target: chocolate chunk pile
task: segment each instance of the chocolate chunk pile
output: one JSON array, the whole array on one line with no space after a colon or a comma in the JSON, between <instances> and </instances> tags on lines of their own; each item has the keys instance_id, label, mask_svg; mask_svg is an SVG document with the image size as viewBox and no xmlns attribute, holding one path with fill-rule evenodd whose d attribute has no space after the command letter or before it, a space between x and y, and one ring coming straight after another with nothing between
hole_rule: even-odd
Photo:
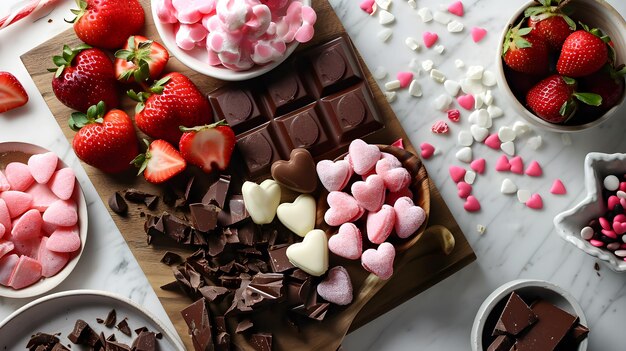
<instances>
[{"instance_id":1,"label":"chocolate chunk pile","mask_svg":"<svg viewBox=\"0 0 626 351\"><path fill-rule=\"evenodd\" d=\"M31 336L31 338L26 346L30 351L65 351L69 349L62 344L57 336L58 334L54 335L39 332Z\"/></svg>"},{"instance_id":2,"label":"chocolate chunk pile","mask_svg":"<svg viewBox=\"0 0 626 351\"><path fill-rule=\"evenodd\" d=\"M492 351L571 351L576 350L581 341L585 339L589 331L586 327L578 323L578 317L566 312L545 300L534 301L529 307L518 294L512 292L497 322L492 334L494 338L487 350Z\"/></svg>"}]
</instances>

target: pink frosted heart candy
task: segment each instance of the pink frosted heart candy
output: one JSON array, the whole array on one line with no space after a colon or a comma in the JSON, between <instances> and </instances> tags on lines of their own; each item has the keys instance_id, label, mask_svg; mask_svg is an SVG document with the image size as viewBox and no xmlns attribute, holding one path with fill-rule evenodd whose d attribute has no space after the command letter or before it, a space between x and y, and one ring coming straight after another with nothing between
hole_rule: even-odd
<instances>
[{"instance_id":1,"label":"pink frosted heart candy","mask_svg":"<svg viewBox=\"0 0 626 351\"><path fill-rule=\"evenodd\" d=\"M45 153L32 155L28 161L28 166L30 170L31 174L37 183L43 184L47 183L50 178L56 170L58 162L58 158L56 154L52 152L47 152Z\"/></svg>"},{"instance_id":2,"label":"pink frosted heart candy","mask_svg":"<svg viewBox=\"0 0 626 351\"><path fill-rule=\"evenodd\" d=\"M382 176L376 174L367 178L367 181L358 181L353 184L351 188L352 195L356 200L359 206L368 211L378 211L383 204L385 196L385 183Z\"/></svg>"},{"instance_id":3,"label":"pink frosted heart candy","mask_svg":"<svg viewBox=\"0 0 626 351\"><path fill-rule=\"evenodd\" d=\"M0 239L5 235L3 234L7 233L6 227L1 223L0 224Z\"/></svg>"},{"instance_id":4,"label":"pink frosted heart candy","mask_svg":"<svg viewBox=\"0 0 626 351\"><path fill-rule=\"evenodd\" d=\"M410 84L413 79L414 75L412 72L404 71L400 72L398 72L396 77L397 79L400 83L401 88L407 88Z\"/></svg>"},{"instance_id":5,"label":"pink frosted heart candy","mask_svg":"<svg viewBox=\"0 0 626 351\"><path fill-rule=\"evenodd\" d=\"M367 173L361 176L362 181L363 180L367 180L366 179L373 175L376 175L377 174L375 170L376 169L373 169L371 170Z\"/></svg>"},{"instance_id":6,"label":"pink frosted heart candy","mask_svg":"<svg viewBox=\"0 0 626 351\"><path fill-rule=\"evenodd\" d=\"M18 256L22 256L22 255L31 257L36 259L39 247L41 241L41 237L37 236L29 239L19 240L10 236L9 237L5 237L5 239L10 240L14 243L14 253L18 254Z\"/></svg>"},{"instance_id":7,"label":"pink frosted heart candy","mask_svg":"<svg viewBox=\"0 0 626 351\"><path fill-rule=\"evenodd\" d=\"M342 224L350 221L357 217L362 210L355 199L351 195L337 191L333 191L328 194L327 201L330 207L329 208L324 215L324 219L329 226L339 226Z\"/></svg>"},{"instance_id":8,"label":"pink frosted heart candy","mask_svg":"<svg viewBox=\"0 0 626 351\"><path fill-rule=\"evenodd\" d=\"M365 174L375 167L377 161L380 159L381 155L380 149L374 145L370 145L359 139L352 141L349 147L350 162L355 173L361 175Z\"/></svg>"},{"instance_id":9,"label":"pink frosted heart candy","mask_svg":"<svg viewBox=\"0 0 626 351\"><path fill-rule=\"evenodd\" d=\"M18 162L12 162L7 165L5 169L5 175L9 183L12 190L19 191L24 191L30 187L34 181L29 168L26 164Z\"/></svg>"},{"instance_id":10,"label":"pink frosted heart candy","mask_svg":"<svg viewBox=\"0 0 626 351\"><path fill-rule=\"evenodd\" d=\"M413 198L413 194L410 189L407 187L397 192L388 192L386 196L385 203L393 206L398 199L402 197L408 197L412 199Z\"/></svg>"},{"instance_id":11,"label":"pink frosted heart candy","mask_svg":"<svg viewBox=\"0 0 626 351\"><path fill-rule=\"evenodd\" d=\"M391 144L391 146L396 147L401 149L405 149L404 146L402 138L400 138Z\"/></svg>"},{"instance_id":12,"label":"pink frosted heart candy","mask_svg":"<svg viewBox=\"0 0 626 351\"><path fill-rule=\"evenodd\" d=\"M623 235L625 232L626 234L626 223L618 222L614 222L613 225L613 231L618 235Z\"/></svg>"},{"instance_id":13,"label":"pink frosted heart candy","mask_svg":"<svg viewBox=\"0 0 626 351\"><path fill-rule=\"evenodd\" d=\"M66 200L58 200L49 206L47 210L44 212L42 217L45 222L51 224L64 227L72 226L77 223L78 217L76 210L75 204L73 202Z\"/></svg>"},{"instance_id":14,"label":"pink frosted heart candy","mask_svg":"<svg viewBox=\"0 0 626 351\"><path fill-rule=\"evenodd\" d=\"M302 6L302 14L301 12L302 17L302 21L305 23L311 24L315 24L317 20L317 14L313 8L309 6Z\"/></svg>"},{"instance_id":15,"label":"pink frosted heart candy","mask_svg":"<svg viewBox=\"0 0 626 351\"><path fill-rule=\"evenodd\" d=\"M380 245L377 249L369 249L362 253L361 261L363 268L384 280L389 279L393 274L393 264L395 257L395 249L392 244L385 242Z\"/></svg>"},{"instance_id":16,"label":"pink frosted heart candy","mask_svg":"<svg viewBox=\"0 0 626 351\"><path fill-rule=\"evenodd\" d=\"M81 243L78 226L74 226L70 227L63 227L59 228L52 233L49 238L47 242L47 249L56 252L65 252L69 253L74 252L80 249Z\"/></svg>"},{"instance_id":17,"label":"pink frosted heart candy","mask_svg":"<svg viewBox=\"0 0 626 351\"><path fill-rule=\"evenodd\" d=\"M398 199L394 205L395 217L395 221L394 228L397 236L403 239L407 238L414 234L424 222L426 218L426 214L422 208L414 204L411 198L403 197Z\"/></svg>"},{"instance_id":18,"label":"pink frosted heart candy","mask_svg":"<svg viewBox=\"0 0 626 351\"><path fill-rule=\"evenodd\" d=\"M354 260L360 258L362 251L362 236L360 230L352 223L344 223L339 228L338 233L330 237L328 244L329 250L333 253L341 257Z\"/></svg>"},{"instance_id":19,"label":"pink frosted heart candy","mask_svg":"<svg viewBox=\"0 0 626 351\"><path fill-rule=\"evenodd\" d=\"M484 158L480 158L471 162L470 166L472 170L479 174L484 174L484 173L486 166L486 162Z\"/></svg>"},{"instance_id":20,"label":"pink frosted heart candy","mask_svg":"<svg viewBox=\"0 0 626 351\"><path fill-rule=\"evenodd\" d=\"M10 190L10 184L2 171L0 171L0 192Z\"/></svg>"},{"instance_id":21,"label":"pink frosted heart candy","mask_svg":"<svg viewBox=\"0 0 626 351\"><path fill-rule=\"evenodd\" d=\"M2 224L5 229L5 232L8 233L12 228L12 223L10 214L7 206L4 200L0 198L0 224Z\"/></svg>"},{"instance_id":22,"label":"pink frosted heart candy","mask_svg":"<svg viewBox=\"0 0 626 351\"><path fill-rule=\"evenodd\" d=\"M534 177L539 177L543 174L542 169L538 162L536 161L532 161L531 163L525 171L526 175Z\"/></svg>"},{"instance_id":23,"label":"pink frosted heart candy","mask_svg":"<svg viewBox=\"0 0 626 351\"><path fill-rule=\"evenodd\" d=\"M532 209L542 209L543 207L543 202L541 196L538 194L533 194L530 199L526 202L526 206Z\"/></svg>"},{"instance_id":24,"label":"pink frosted heart candy","mask_svg":"<svg viewBox=\"0 0 626 351\"><path fill-rule=\"evenodd\" d=\"M502 155L498 160L495 167L496 171L501 172L505 172L510 171L511 167L511 165L506 155Z\"/></svg>"},{"instance_id":25,"label":"pink frosted heart candy","mask_svg":"<svg viewBox=\"0 0 626 351\"><path fill-rule=\"evenodd\" d=\"M560 179L556 179L553 183L550 190L551 193L557 195L562 195L567 193L566 189L563 183Z\"/></svg>"},{"instance_id":26,"label":"pink frosted heart candy","mask_svg":"<svg viewBox=\"0 0 626 351\"><path fill-rule=\"evenodd\" d=\"M616 205L620 204L620 200L617 196L613 195L608 198L607 203L609 211L613 211Z\"/></svg>"},{"instance_id":27,"label":"pink frosted heart candy","mask_svg":"<svg viewBox=\"0 0 626 351\"><path fill-rule=\"evenodd\" d=\"M461 118L460 111L457 109L452 109L447 111L448 119L455 123L460 121L460 116Z\"/></svg>"},{"instance_id":28,"label":"pink frosted heart candy","mask_svg":"<svg viewBox=\"0 0 626 351\"><path fill-rule=\"evenodd\" d=\"M8 286L10 276L17 263L19 260L19 256L15 254L11 254L0 258L0 285Z\"/></svg>"},{"instance_id":29,"label":"pink frosted heart candy","mask_svg":"<svg viewBox=\"0 0 626 351\"><path fill-rule=\"evenodd\" d=\"M469 196L470 196L472 191L472 187L470 184L463 182L459 182L457 185L458 192L458 196L463 199L465 199Z\"/></svg>"},{"instance_id":30,"label":"pink frosted heart candy","mask_svg":"<svg viewBox=\"0 0 626 351\"><path fill-rule=\"evenodd\" d=\"M457 98L457 100L458 104L466 110L473 110L475 105L475 100L474 96L470 94L465 94L467 95L462 95Z\"/></svg>"},{"instance_id":31,"label":"pink frosted heart candy","mask_svg":"<svg viewBox=\"0 0 626 351\"><path fill-rule=\"evenodd\" d=\"M363 0L360 4L360 8L364 11L369 14L371 14L373 13L373 9L375 2L374 0Z\"/></svg>"},{"instance_id":32,"label":"pink frosted heart candy","mask_svg":"<svg viewBox=\"0 0 626 351\"><path fill-rule=\"evenodd\" d=\"M319 178L322 184L329 192L342 190L348 183L352 174L352 168L347 160L341 160L334 162L330 160L323 160L317 163L316 170Z\"/></svg>"},{"instance_id":33,"label":"pink frosted heart candy","mask_svg":"<svg viewBox=\"0 0 626 351\"><path fill-rule=\"evenodd\" d=\"M48 236L52 234L53 232L59 228L57 225L47 223L44 221L42 225L42 229L43 235L47 235Z\"/></svg>"},{"instance_id":34,"label":"pink frosted heart candy","mask_svg":"<svg viewBox=\"0 0 626 351\"><path fill-rule=\"evenodd\" d=\"M411 176L409 172L404 168L397 168L390 170L383 174L383 178L384 184L387 189L392 192L396 192L404 188L408 187L411 181Z\"/></svg>"},{"instance_id":35,"label":"pink frosted heart candy","mask_svg":"<svg viewBox=\"0 0 626 351\"><path fill-rule=\"evenodd\" d=\"M424 159L429 159L433 156L435 151L435 147L433 145L426 142L420 144L421 157Z\"/></svg>"},{"instance_id":36,"label":"pink frosted heart candy","mask_svg":"<svg viewBox=\"0 0 626 351\"><path fill-rule=\"evenodd\" d=\"M345 268L341 266L336 266L329 270L325 279L320 282L317 286L317 291L320 297L329 302L339 305L347 305L351 303L353 298L353 289L349 274Z\"/></svg>"},{"instance_id":37,"label":"pink frosted heart candy","mask_svg":"<svg viewBox=\"0 0 626 351\"><path fill-rule=\"evenodd\" d=\"M457 166L450 166L449 169L449 173L452 179L455 183L457 183L464 179L464 178L466 171L464 168Z\"/></svg>"},{"instance_id":38,"label":"pink frosted heart candy","mask_svg":"<svg viewBox=\"0 0 626 351\"><path fill-rule=\"evenodd\" d=\"M501 142L497 134L498 133L495 133L490 135L484 140L484 144L491 148L492 149L496 150L500 150L501 144Z\"/></svg>"},{"instance_id":39,"label":"pink frosted heart candy","mask_svg":"<svg viewBox=\"0 0 626 351\"><path fill-rule=\"evenodd\" d=\"M0 240L0 258L2 258L3 257L14 249L14 245L13 242L4 240Z\"/></svg>"},{"instance_id":40,"label":"pink frosted heart candy","mask_svg":"<svg viewBox=\"0 0 626 351\"><path fill-rule=\"evenodd\" d=\"M63 252L58 252L52 251L47 248L47 243L49 238L43 236L41 243L38 254L38 260L41 264L42 268L42 277L51 277L55 275L63 269L69 260L69 253Z\"/></svg>"},{"instance_id":41,"label":"pink frosted heart candy","mask_svg":"<svg viewBox=\"0 0 626 351\"><path fill-rule=\"evenodd\" d=\"M376 164L375 169L374 168L375 173L382 176L390 170L398 168L402 166L400 162L396 159L396 161L390 160L392 159L387 159L383 156Z\"/></svg>"},{"instance_id":42,"label":"pink frosted heart candy","mask_svg":"<svg viewBox=\"0 0 626 351\"><path fill-rule=\"evenodd\" d=\"M24 288L33 284L40 280L42 276L42 266L39 261L36 260L27 256L21 256L18 261L8 281L8 285L17 290Z\"/></svg>"},{"instance_id":43,"label":"pink frosted heart candy","mask_svg":"<svg viewBox=\"0 0 626 351\"><path fill-rule=\"evenodd\" d=\"M424 45L428 48L432 47L438 39L438 35L436 33L430 32L425 32L424 31L423 36Z\"/></svg>"},{"instance_id":44,"label":"pink frosted heart candy","mask_svg":"<svg viewBox=\"0 0 626 351\"><path fill-rule=\"evenodd\" d=\"M512 173L519 174L523 174L524 172L524 166L522 158L520 156L516 156L512 158L511 158L509 162L510 164L510 170Z\"/></svg>"},{"instance_id":45,"label":"pink frosted heart candy","mask_svg":"<svg viewBox=\"0 0 626 351\"><path fill-rule=\"evenodd\" d=\"M35 183L25 192L31 195L33 200L32 201L31 207L43 213L53 202L60 200L50 189L47 184L43 184Z\"/></svg>"},{"instance_id":46,"label":"pink frosted heart candy","mask_svg":"<svg viewBox=\"0 0 626 351\"><path fill-rule=\"evenodd\" d=\"M33 200L32 195L18 191L11 190L4 192L0 193L0 198L4 200L8 209L11 218L14 218L22 214L31 208Z\"/></svg>"},{"instance_id":47,"label":"pink frosted heart candy","mask_svg":"<svg viewBox=\"0 0 626 351\"><path fill-rule=\"evenodd\" d=\"M449 12L457 16L462 17L464 14L464 7L462 2L461 1L457 1L455 2L454 2L448 6L448 12Z\"/></svg>"},{"instance_id":48,"label":"pink frosted heart candy","mask_svg":"<svg viewBox=\"0 0 626 351\"><path fill-rule=\"evenodd\" d=\"M385 152L381 152L381 160L386 160L391 168L397 168L402 167L402 163L398 160L399 159L391 154Z\"/></svg>"},{"instance_id":49,"label":"pink frosted heart candy","mask_svg":"<svg viewBox=\"0 0 626 351\"><path fill-rule=\"evenodd\" d=\"M294 37L297 42L304 43L310 41L313 37L314 33L314 29L313 25L306 23L304 23L296 32Z\"/></svg>"},{"instance_id":50,"label":"pink frosted heart candy","mask_svg":"<svg viewBox=\"0 0 626 351\"><path fill-rule=\"evenodd\" d=\"M42 221L41 213L35 209L31 209L26 212L20 217L16 219L13 223L13 227L11 232L12 238L19 240L25 240L33 238L40 236Z\"/></svg>"},{"instance_id":51,"label":"pink frosted heart candy","mask_svg":"<svg viewBox=\"0 0 626 351\"><path fill-rule=\"evenodd\" d=\"M483 39L486 36L487 32L485 29L478 27L473 27L471 30L471 35L474 42L477 43Z\"/></svg>"},{"instance_id":52,"label":"pink frosted heart candy","mask_svg":"<svg viewBox=\"0 0 626 351\"><path fill-rule=\"evenodd\" d=\"M394 228L395 220L395 212L393 207L389 205L383 205L379 211L375 212L369 212L367 218L366 226L368 239L375 244L381 244L388 238Z\"/></svg>"},{"instance_id":53,"label":"pink frosted heart candy","mask_svg":"<svg viewBox=\"0 0 626 351\"><path fill-rule=\"evenodd\" d=\"M464 205L464 209L468 212L476 212L480 210L481 206L479 202L474 196L470 195L471 196L468 196Z\"/></svg>"},{"instance_id":54,"label":"pink frosted heart candy","mask_svg":"<svg viewBox=\"0 0 626 351\"><path fill-rule=\"evenodd\" d=\"M49 182L48 185L53 193L62 200L66 200L70 199L74 191L75 186L76 182L76 178L74 172L71 168L67 167L62 169L61 169L54 173Z\"/></svg>"}]
</instances>

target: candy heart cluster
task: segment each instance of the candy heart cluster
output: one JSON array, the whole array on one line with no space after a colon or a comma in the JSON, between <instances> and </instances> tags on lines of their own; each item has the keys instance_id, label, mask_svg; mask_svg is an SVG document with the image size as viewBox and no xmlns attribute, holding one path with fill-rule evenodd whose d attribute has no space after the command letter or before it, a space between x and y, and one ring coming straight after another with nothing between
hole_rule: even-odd
<instances>
[{"instance_id":1,"label":"candy heart cluster","mask_svg":"<svg viewBox=\"0 0 626 351\"><path fill-rule=\"evenodd\" d=\"M339 226L338 232L330 238L328 243L330 251L339 256L352 260L360 259L364 268L384 279L388 279L392 275L395 252L393 245L385 242L393 232L401 239L405 239L413 235L426 219L424 210L412 202L413 195L409 187L412 177L395 156L380 151L378 147L357 139L350 144L348 154L345 159L334 162L330 161L320 161L317 165L317 172L322 184L329 192L327 199L329 208L324 215L325 222L331 226ZM376 249L370 249L363 252L363 236L360 229L353 223L365 217L365 229L367 238L371 243L381 245ZM354 182L347 193L343 191L354 174L360 175L363 180Z\"/></svg>"},{"instance_id":2,"label":"candy heart cluster","mask_svg":"<svg viewBox=\"0 0 626 351\"><path fill-rule=\"evenodd\" d=\"M256 64L261 65L278 60L285 54L288 44L294 41L305 43L313 38L316 13L311 7L303 5L300 1L282 0L209 0L205 1L189 0L158 0L156 4L158 17L161 22L175 24L176 43L182 50L191 50L197 47L206 47L208 55L208 63L214 66L221 65L235 71L243 71L251 68Z\"/></svg>"},{"instance_id":3,"label":"candy heart cluster","mask_svg":"<svg viewBox=\"0 0 626 351\"><path fill-rule=\"evenodd\" d=\"M81 245L79 234L77 207L72 198L76 181L72 168L58 168L58 157L51 152L31 156L27 164L16 162L8 163L3 174L0 170L0 284L17 289L21 289L36 283L43 277L52 277L64 268L72 254L80 249Z\"/></svg>"}]
</instances>

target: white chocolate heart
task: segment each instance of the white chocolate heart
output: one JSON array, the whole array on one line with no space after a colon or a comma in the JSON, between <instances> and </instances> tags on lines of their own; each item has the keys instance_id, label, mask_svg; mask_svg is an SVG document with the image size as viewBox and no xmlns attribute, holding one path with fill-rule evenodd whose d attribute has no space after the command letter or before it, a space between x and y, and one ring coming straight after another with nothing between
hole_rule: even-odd
<instances>
[{"instance_id":1,"label":"white chocolate heart","mask_svg":"<svg viewBox=\"0 0 626 351\"><path fill-rule=\"evenodd\" d=\"M250 215L254 223L259 224L267 224L273 221L280 202L281 194L281 187L273 180L269 179L262 182L260 185L253 182L246 181L241 188L246 209Z\"/></svg>"},{"instance_id":2,"label":"white chocolate heart","mask_svg":"<svg viewBox=\"0 0 626 351\"><path fill-rule=\"evenodd\" d=\"M284 203L279 205L276 213L278 218L283 225L296 234L302 237L315 228L316 210L316 202L312 195L303 194L298 196L293 203Z\"/></svg>"},{"instance_id":3,"label":"white chocolate heart","mask_svg":"<svg viewBox=\"0 0 626 351\"><path fill-rule=\"evenodd\" d=\"M315 276L321 276L328 270L328 242L327 237L324 231L317 229L315 229L306 234L302 242L293 244L287 248L286 255L292 264L309 274Z\"/></svg>"}]
</instances>

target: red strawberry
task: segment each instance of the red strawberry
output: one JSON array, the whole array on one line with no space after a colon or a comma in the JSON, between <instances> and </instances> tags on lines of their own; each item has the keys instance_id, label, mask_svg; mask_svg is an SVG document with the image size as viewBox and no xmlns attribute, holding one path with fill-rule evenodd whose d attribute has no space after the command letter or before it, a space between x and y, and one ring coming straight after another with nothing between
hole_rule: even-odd
<instances>
[{"instance_id":1,"label":"red strawberry","mask_svg":"<svg viewBox=\"0 0 626 351\"><path fill-rule=\"evenodd\" d=\"M528 92L526 99L528 106L536 115L545 120L552 123L563 123L573 116L577 108L577 104L573 97L589 105L598 106L601 104L601 97L596 94L575 92L576 84L575 80L557 75L553 75L541 81Z\"/></svg>"},{"instance_id":2,"label":"red strawberry","mask_svg":"<svg viewBox=\"0 0 626 351\"><path fill-rule=\"evenodd\" d=\"M602 103L599 108L604 111L608 110L617 105L624 95L625 86L624 79L624 74L626 74L626 68L623 67L619 70L614 69L611 65L606 65L602 69L591 75L581 78L580 81L581 86L586 91L600 95L602 98Z\"/></svg>"},{"instance_id":3,"label":"red strawberry","mask_svg":"<svg viewBox=\"0 0 626 351\"><path fill-rule=\"evenodd\" d=\"M576 30L576 23L562 11L562 6L559 5L560 1L544 0L539 0L540 6L536 6L530 7L525 10L525 16L528 17L528 26L536 29L536 34L542 36L547 42L550 47L555 50L560 50L562 45L565 40L572 32Z\"/></svg>"},{"instance_id":4,"label":"red strawberry","mask_svg":"<svg viewBox=\"0 0 626 351\"><path fill-rule=\"evenodd\" d=\"M155 184L165 182L183 171L186 167L186 162L181 156L179 152L170 144L163 140L156 140L151 143L144 139L147 149L145 153L137 156L132 162L135 166L139 168L138 175L143 172L145 179L150 182Z\"/></svg>"},{"instance_id":5,"label":"red strawberry","mask_svg":"<svg viewBox=\"0 0 626 351\"><path fill-rule=\"evenodd\" d=\"M135 121L138 128L154 139L163 139L176 146L182 134L180 126L192 127L209 123L212 119L212 112L208 100L197 88L190 79L179 73L173 72L168 74L158 81L150 88L150 92L143 92L138 94L131 90L129 96L139 102L136 109Z\"/></svg>"},{"instance_id":6,"label":"red strawberry","mask_svg":"<svg viewBox=\"0 0 626 351\"><path fill-rule=\"evenodd\" d=\"M110 49L114 49L122 47L129 36L140 31L144 24L144 12L140 3L136 0L76 0L79 8L71 10L76 16L72 21L77 36L86 43L93 46Z\"/></svg>"},{"instance_id":7,"label":"red strawberry","mask_svg":"<svg viewBox=\"0 0 626 351\"><path fill-rule=\"evenodd\" d=\"M503 58L505 63L512 69L519 72L535 75L546 75L549 71L549 52L547 42L540 36L535 34L532 28L520 28L521 22L517 27L512 28L507 32L503 47Z\"/></svg>"},{"instance_id":8,"label":"red strawberry","mask_svg":"<svg viewBox=\"0 0 626 351\"><path fill-rule=\"evenodd\" d=\"M54 56L53 61L58 68L48 70L56 72L52 82L53 92L62 103L71 108L85 113L89 107L95 105L100 101L104 101L106 105L111 108L117 107L119 102L118 98L113 64L107 55L102 51L83 44L73 50L64 44L62 56Z\"/></svg>"},{"instance_id":9,"label":"red strawberry","mask_svg":"<svg viewBox=\"0 0 626 351\"><path fill-rule=\"evenodd\" d=\"M86 163L107 173L115 173L123 171L129 168L132 161L138 153L137 140L132 122L124 111L114 109L109 111L105 114L105 104L101 102L94 106L90 107L86 114L77 112L72 114L69 123L70 128L78 131L72 142L73 148L78 157Z\"/></svg>"},{"instance_id":10,"label":"red strawberry","mask_svg":"<svg viewBox=\"0 0 626 351\"><path fill-rule=\"evenodd\" d=\"M597 71L609 61L609 52L608 47L605 41L599 37L585 30L578 30L567 37L563 45L557 64L557 71L562 75L570 77L580 77L592 74Z\"/></svg>"},{"instance_id":11,"label":"red strawberry","mask_svg":"<svg viewBox=\"0 0 626 351\"><path fill-rule=\"evenodd\" d=\"M190 128L180 128L185 132L180 140L179 149L184 159L190 163L199 167L206 173L210 173L216 169L224 170L228 167L236 141L234 131L223 120L209 125Z\"/></svg>"},{"instance_id":12,"label":"red strawberry","mask_svg":"<svg viewBox=\"0 0 626 351\"><path fill-rule=\"evenodd\" d=\"M130 83L136 81L156 80L160 76L168 61L169 57L168 51L160 44L139 35L135 35L130 37L122 50L118 50L115 54L115 74L118 80L125 81Z\"/></svg>"},{"instance_id":13,"label":"red strawberry","mask_svg":"<svg viewBox=\"0 0 626 351\"><path fill-rule=\"evenodd\" d=\"M0 71L0 113L8 111L24 105L28 102L28 96L22 85L15 76L8 72Z\"/></svg>"}]
</instances>

